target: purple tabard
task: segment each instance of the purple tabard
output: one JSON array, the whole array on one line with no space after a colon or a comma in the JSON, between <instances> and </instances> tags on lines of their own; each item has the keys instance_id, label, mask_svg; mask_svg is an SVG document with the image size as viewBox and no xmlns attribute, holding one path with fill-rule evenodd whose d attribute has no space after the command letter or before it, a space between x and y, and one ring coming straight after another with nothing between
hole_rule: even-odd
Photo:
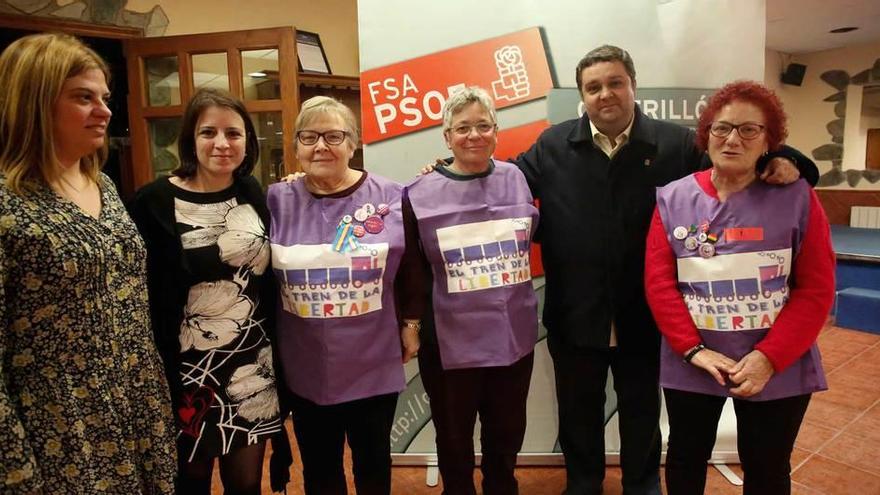
<instances>
[{"instance_id":1,"label":"purple tabard","mask_svg":"<svg viewBox=\"0 0 880 495\"><path fill-rule=\"evenodd\" d=\"M422 245L432 269L434 317L443 368L448 369L510 365L531 352L537 340L537 302L531 282L529 252L531 238L537 226L538 215L524 177L516 167L508 163L496 161L493 171L488 176L456 180L435 172L419 177L406 188L417 220Z\"/></svg>"},{"instance_id":2,"label":"purple tabard","mask_svg":"<svg viewBox=\"0 0 880 495\"><path fill-rule=\"evenodd\" d=\"M705 345L737 361L750 352L767 333L785 304L796 281L792 280L792 262L797 256L809 216L809 186L803 179L787 187L776 187L757 180L744 190L732 195L723 203L704 192L692 174L657 190L657 207L667 232L667 239L677 259L678 287ZM828 389L816 343L789 368L773 375L762 392L746 400L766 401ZM661 347L661 385L673 389L730 397L728 388L720 386L707 372L683 361L664 338ZM715 252L709 256L701 256L700 252L704 244L710 244ZM702 232L709 238L700 240Z\"/></svg>"},{"instance_id":3,"label":"purple tabard","mask_svg":"<svg viewBox=\"0 0 880 495\"><path fill-rule=\"evenodd\" d=\"M271 215L271 242L273 267L279 282L281 304L278 322L278 346L286 381L291 391L320 405L335 404L402 390L405 384L393 288L405 243L401 207L402 185L369 174L364 183L350 196L339 198L316 198L306 190L303 182L273 184L269 187L267 200ZM388 205L387 212L379 205Z\"/></svg>"}]
</instances>

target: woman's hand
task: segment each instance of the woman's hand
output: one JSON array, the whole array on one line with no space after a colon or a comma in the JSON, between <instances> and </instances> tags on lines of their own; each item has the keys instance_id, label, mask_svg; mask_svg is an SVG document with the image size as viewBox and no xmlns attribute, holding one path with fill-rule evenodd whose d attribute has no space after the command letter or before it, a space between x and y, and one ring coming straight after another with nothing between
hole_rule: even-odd
<instances>
[{"instance_id":1,"label":"woman's hand","mask_svg":"<svg viewBox=\"0 0 880 495\"><path fill-rule=\"evenodd\" d=\"M306 172L296 172L292 174L289 174L280 180L279 181L279 182L283 181L289 184L295 182L300 179L306 176Z\"/></svg>"},{"instance_id":2,"label":"woman's hand","mask_svg":"<svg viewBox=\"0 0 880 495\"><path fill-rule=\"evenodd\" d=\"M735 365L730 373L730 380L738 386L730 390L731 393L740 397L750 397L762 391L771 377L775 372L771 362L761 351L754 350L738 361Z\"/></svg>"},{"instance_id":3,"label":"woman's hand","mask_svg":"<svg viewBox=\"0 0 880 495\"><path fill-rule=\"evenodd\" d=\"M726 386L726 375L730 374L737 363L733 360L725 355L707 348L706 348L694 354L689 363L703 369L711 375L722 386Z\"/></svg>"},{"instance_id":4,"label":"woman's hand","mask_svg":"<svg viewBox=\"0 0 880 495\"><path fill-rule=\"evenodd\" d=\"M419 333L418 328L413 326L404 324L401 329L402 361L405 364L411 359L417 356L418 351L420 347Z\"/></svg>"},{"instance_id":5,"label":"woman's hand","mask_svg":"<svg viewBox=\"0 0 880 495\"><path fill-rule=\"evenodd\" d=\"M800 173L795 164L789 159L782 157L775 157L769 161L764 171L759 178L769 184L784 185L790 184L796 181L800 178Z\"/></svg>"}]
</instances>

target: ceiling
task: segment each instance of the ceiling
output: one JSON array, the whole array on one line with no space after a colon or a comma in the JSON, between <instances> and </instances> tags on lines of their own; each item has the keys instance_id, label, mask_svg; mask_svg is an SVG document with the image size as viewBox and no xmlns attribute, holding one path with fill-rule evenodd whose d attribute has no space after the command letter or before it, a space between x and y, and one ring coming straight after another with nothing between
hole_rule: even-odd
<instances>
[{"instance_id":1,"label":"ceiling","mask_svg":"<svg viewBox=\"0 0 880 495\"><path fill-rule=\"evenodd\" d=\"M813 52L880 40L880 1L876 0L766 0L766 46L771 49L790 54ZM848 33L836 34L828 33L832 29L853 26L860 29Z\"/></svg>"}]
</instances>

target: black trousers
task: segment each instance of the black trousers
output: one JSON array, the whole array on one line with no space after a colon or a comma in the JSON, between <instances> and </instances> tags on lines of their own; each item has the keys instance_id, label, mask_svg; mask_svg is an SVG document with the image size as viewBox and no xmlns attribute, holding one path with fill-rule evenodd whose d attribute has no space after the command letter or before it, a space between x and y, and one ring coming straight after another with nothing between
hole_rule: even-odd
<instances>
[{"instance_id":1,"label":"black trousers","mask_svg":"<svg viewBox=\"0 0 880 495\"><path fill-rule=\"evenodd\" d=\"M737 423L737 446L744 475L743 495L787 495L791 493L790 470L790 455L811 396L807 394L775 400L760 401L733 400ZM664 388L670 428L665 472L668 495L703 495L706 478L706 464L710 457L716 438L717 426L726 398Z\"/></svg>"},{"instance_id":2,"label":"black trousers","mask_svg":"<svg viewBox=\"0 0 880 495\"><path fill-rule=\"evenodd\" d=\"M292 413L294 430L299 447L303 465L304 488L307 495L347 495L347 488L343 466L344 444L347 438L352 454L354 481L357 495L389 495L391 491L390 433L398 397L397 393L383 395L332 405L320 405L291 393L288 398Z\"/></svg>"},{"instance_id":3,"label":"black trousers","mask_svg":"<svg viewBox=\"0 0 880 495\"><path fill-rule=\"evenodd\" d=\"M437 346L428 344L419 351L419 362L421 377L430 401L433 422L435 427L439 469L443 480L444 495L477 495L473 481L474 459L474 446L473 437L476 418L479 412L481 426L481 470L483 474L483 495L517 495L518 487L514 472L517 455L522 445L526 427L526 404L534 358L533 352L509 366L442 370Z\"/></svg>"},{"instance_id":4,"label":"black trousers","mask_svg":"<svg viewBox=\"0 0 880 495\"><path fill-rule=\"evenodd\" d=\"M605 471L605 447L604 443L606 387L608 370L612 371L617 398L621 447L620 455L624 495L660 494L659 473L661 437L659 429L660 401L659 374L659 354L648 352L632 352L617 348L603 349L576 349L550 339L548 343L554 365L559 419L559 439L565 460L567 475L566 495L601 495Z\"/></svg>"}]
</instances>

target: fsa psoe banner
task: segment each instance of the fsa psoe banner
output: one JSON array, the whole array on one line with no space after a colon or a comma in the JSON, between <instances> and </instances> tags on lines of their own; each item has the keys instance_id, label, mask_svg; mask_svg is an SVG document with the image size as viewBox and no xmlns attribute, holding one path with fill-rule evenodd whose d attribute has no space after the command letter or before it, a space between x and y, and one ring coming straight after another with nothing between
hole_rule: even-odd
<instances>
[{"instance_id":1,"label":"fsa psoe banner","mask_svg":"<svg viewBox=\"0 0 880 495\"><path fill-rule=\"evenodd\" d=\"M553 85L539 28L531 28L501 36L437 52L421 57L366 71L360 74L363 139L364 143L371 143L441 124L442 107L449 96L462 87L476 85L487 89L493 97L497 109L545 97Z\"/></svg>"}]
</instances>

